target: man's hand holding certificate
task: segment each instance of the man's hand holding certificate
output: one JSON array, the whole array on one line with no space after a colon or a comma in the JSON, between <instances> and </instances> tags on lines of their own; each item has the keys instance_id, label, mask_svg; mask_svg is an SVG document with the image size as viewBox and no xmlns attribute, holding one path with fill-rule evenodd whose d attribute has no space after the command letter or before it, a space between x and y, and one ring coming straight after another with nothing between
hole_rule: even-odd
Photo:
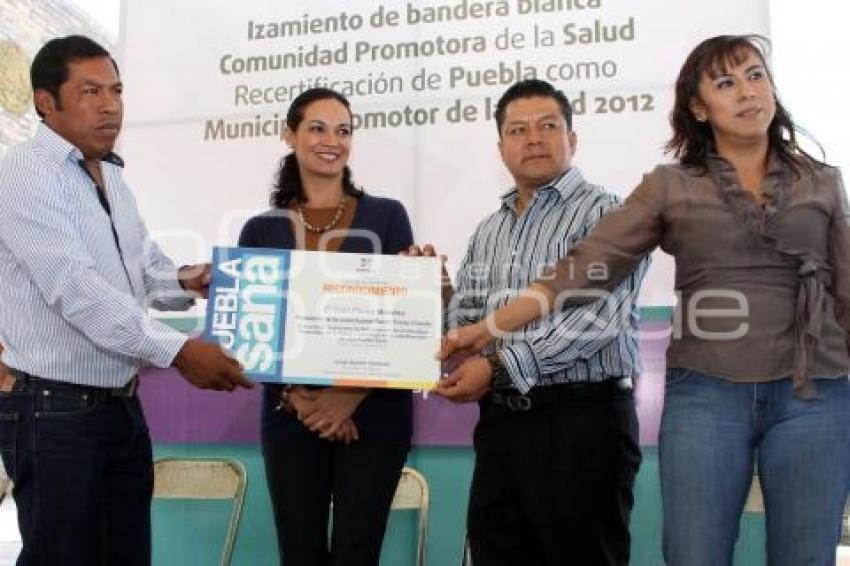
<instances>
[{"instance_id":1,"label":"man's hand holding certificate","mask_svg":"<svg viewBox=\"0 0 850 566\"><path fill-rule=\"evenodd\" d=\"M239 361L252 379L265 382L426 389L433 388L439 377L439 362L433 357L440 344L442 311L440 265L437 258L218 247L214 250L205 334L208 340L218 343Z\"/></svg>"}]
</instances>

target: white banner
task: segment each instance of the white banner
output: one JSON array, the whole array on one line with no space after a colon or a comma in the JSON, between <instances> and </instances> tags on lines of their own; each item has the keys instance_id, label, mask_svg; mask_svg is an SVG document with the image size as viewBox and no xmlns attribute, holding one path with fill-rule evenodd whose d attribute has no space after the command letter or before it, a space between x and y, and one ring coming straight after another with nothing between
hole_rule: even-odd
<instances>
[{"instance_id":1,"label":"white banner","mask_svg":"<svg viewBox=\"0 0 850 566\"><path fill-rule=\"evenodd\" d=\"M344 92L352 102L356 128L351 164L355 180L373 194L400 198L410 212L417 242L431 242L457 266L476 223L499 206L498 196L512 184L496 150L498 136L491 114L496 101L509 84L529 76L548 80L566 93L575 105L574 127L579 139L576 161L587 179L625 196L654 164L665 159L660 148L669 135L667 118L672 100L672 83L687 53L703 38L725 33L768 33L767 1L716 0L709 5L698 0L539 0L408 2L242 0L238 2L126 0L122 72L125 83L126 119L122 150L130 180L152 231L169 252L187 261L208 256L211 245L233 245L246 216L266 207L272 179L280 158L288 151L279 136L290 100L309 86L328 86ZM658 256L642 294L642 304L672 304L672 261Z\"/></svg>"}]
</instances>

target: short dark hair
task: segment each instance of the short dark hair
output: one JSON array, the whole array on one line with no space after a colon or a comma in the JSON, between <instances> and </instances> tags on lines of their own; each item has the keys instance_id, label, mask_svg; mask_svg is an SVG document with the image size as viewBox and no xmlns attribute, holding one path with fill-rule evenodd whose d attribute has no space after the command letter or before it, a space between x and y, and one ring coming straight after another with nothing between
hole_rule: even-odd
<instances>
[{"instance_id":1,"label":"short dark hair","mask_svg":"<svg viewBox=\"0 0 850 566\"><path fill-rule=\"evenodd\" d=\"M281 159L278 169L275 175L275 180L270 198L270 204L277 208L284 208L295 202L306 202L306 196L303 189L298 162L294 150ZM321 87L316 87L304 91L295 98L288 109L286 117L286 125L291 131L295 132L303 120L306 107L316 101L330 99L335 100L342 104L351 114L350 103L344 95L332 89ZM350 168L347 164L343 170L342 187L344 193L357 198L361 197L365 193L354 184Z\"/></svg>"},{"instance_id":2,"label":"short dark hair","mask_svg":"<svg viewBox=\"0 0 850 566\"><path fill-rule=\"evenodd\" d=\"M518 99L524 98L545 97L554 99L558 105L569 129L572 130L572 108L569 101L563 92L557 89L553 85L546 81L538 79L527 79L516 83L507 89L497 102L494 114L498 131L500 136L507 106L512 102Z\"/></svg>"},{"instance_id":3,"label":"short dark hair","mask_svg":"<svg viewBox=\"0 0 850 566\"><path fill-rule=\"evenodd\" d=\"M40 89L49 92L58 103L60 86L68 79L68 63L78 60L103 57L109 58L118 74L118 66L107 50L90 38L79 35L71 35L66 37L55 38L47 42L36 54L31 65L30 76L33 92ZM43 117L42 113L36 108L39 116Z\"/></svg>"}]
</instances>

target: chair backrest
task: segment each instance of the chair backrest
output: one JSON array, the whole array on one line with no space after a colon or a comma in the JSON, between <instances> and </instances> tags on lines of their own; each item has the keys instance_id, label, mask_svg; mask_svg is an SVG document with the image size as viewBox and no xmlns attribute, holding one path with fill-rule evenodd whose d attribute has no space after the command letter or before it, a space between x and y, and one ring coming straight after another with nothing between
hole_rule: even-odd
<instances>
[{"instance_id":1,"label":"chair backrest","mask_svg":"<svg viewBox=\"0 0 850 566\"><path fill-rule=\"evenodd\" d=\"M764 505L763 496L758 476L754 473L752 480L750 490L745 505L744 510L745 512L762 514L764 513Z\"/></svg>"},{"instance_id":2,"label":"chair backrest","mask_svg":"<svg viewBox=\"0 0 850 566\"><path fill-rule=\"evenodd\" d=\"M473 566L471 550L468 534L464 538L463 552L461 566Z\"/></svg>"},{"instance_id":3,"label":"chair backrest","mask_svg":"<svg viewBox=\"0 0 850 566\"><path fill-rule=\"evenodd\" d=\"M1 505L5 498L11 492L12 488L12 484L11 480L7 477L0 477L0 503Z\"/></svg>"},{"instance_id":4,"label":"chair backrest","mask_svg":"<svg viewBox=\"0 0 850 566\"><path fill-rule=\"evenodd\" d=\"M247 475L244 467L238 460L226 458L161 458L154 461L154 497L162 499L207 499L232 501L232 510L222 553L221 566L229 566L237 534L243 506L247 481Z\"/></svg>"},{"instance_id":5,"label":"chair backrest","mask_svg":"<svg viewBox=\"0 0 850 566\"><path fill-rule=\"evenodd\" d=\"M391 509L396 510L413 510L418 509L419 513L418 532L417 540L416 561L417 566L425 566L425 549L429 508L429 486L423 475L411 467L404 467L392 502Z\"/></svg>"}]
</instances>

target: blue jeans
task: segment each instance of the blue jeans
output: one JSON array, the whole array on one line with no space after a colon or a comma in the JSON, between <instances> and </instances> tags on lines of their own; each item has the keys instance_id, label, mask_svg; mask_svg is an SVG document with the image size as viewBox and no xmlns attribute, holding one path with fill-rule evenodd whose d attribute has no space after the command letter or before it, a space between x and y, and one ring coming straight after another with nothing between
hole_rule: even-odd
<instances>
[{"instance_id":1,"label":"blue jeans","mask_svg":"<svg viewBox=\"0 0 850 566\"><path fill-rule=\"evenodd\" d=\"M150 538L150 506L153 484L151 443L138 397L113 397L108 391L19 377L12 390L0 393L0 451L6 469L13 483L23 547L17 566L149 566L151 561Z\"/></svg>"},{"instance_id":2,"label":"blue jeans","mask_svg":"<svg viewBox=\"0 0 850 566\"><path fill-rule=\"evenodd\" d=\"M666 563L671 566L731 566L742 511L751 483L755 461L764 496L768 563L772 566L825 566L834 564L840 533L842 513L850 484L850 383L847 378L816 380L817 398L809 401L795 398L790 378L768 383L737 383L686 369L668 369L659 448L663 512L663 549Z\"/></svg>"}]
</instances>

